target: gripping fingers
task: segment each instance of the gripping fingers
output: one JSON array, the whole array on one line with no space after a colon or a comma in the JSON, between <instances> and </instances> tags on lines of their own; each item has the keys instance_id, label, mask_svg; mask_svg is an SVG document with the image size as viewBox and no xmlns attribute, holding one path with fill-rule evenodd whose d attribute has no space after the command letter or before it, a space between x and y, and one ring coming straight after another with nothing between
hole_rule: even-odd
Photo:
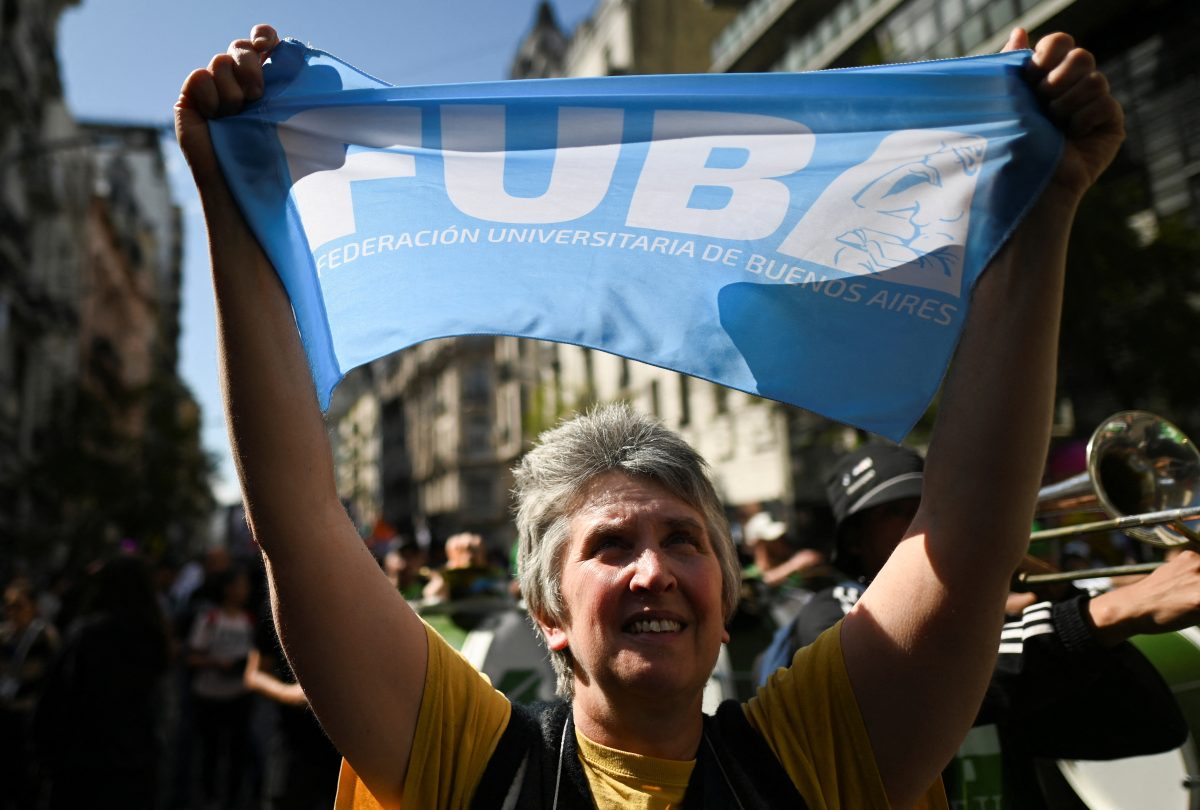
<instances>
[{"instance_id":1,"label":"gripping fingers","mask_svg":"<svg viewBox=\"0 0 1200 810\"><path fill-rule=\"evenodd\" d=\"M1001 50L1001 52L1006 52L1025 49L1029 48L1029 41L1027 32L1023 29L1018 27L1013 29L1007 42Z\"/></svg>"},{"instance_id":2,"label":"gripping fingers","mask_svg":"<svg viewBox=\"0 0 1200 810\"><path fill-rule=\"evenodd\" d=\"M233 40L225 53L215 56L209 66L217 91L219 101L217 115L221 116L235 114L247 103L261 98L264 86L262 64L279 41L277 32L269 25L258 25L252 30L250 38Z\"/></svg>"},{"instance_id":3,"label":"gripping fingers","mask_svg":"<svg viewBox=\"0 0 1200 810\"><path fill-rule=\"evenodd\" d=\"M1046 36L1037 42L1033 55L1031 65L1034 70L1042 76L1046 76L1055 70L1067 57L1075 47L1073 37L1063 33L1055 33Z\"/></svg>"},{"instance_id":4,"label":"gripping fingers","mask_svg":"<svg viewBox=\"0 0 1200 810\"><path fill-rule=\"evenodd\" d=\"M263 90L263 80L262 65L272 49L278 44L278 38L271 26L257 26L249 39L239 39L230 44L227 53L233 60L234 75L242 89L245 101L253 101L261 98Z\"/></svg>"},{"instance_id":5,"label":"gripping fingers","mask_svg":"<svg viewBox=\"0 0 1200 810\"><path fill-rule=\"evenodd\" d=\"M234 59L226 53L214 56L209 66L209 71L212 75L218 96L217 116L225 116L234 114L240 111L245 101L245 93L234 71Z\"/></svg>"},{"instance_id":6,"label":"gripping fingers","mask_svg":"<svg viewBox=\"0 0 1200 810\"><path fill-rule=\"evenodd\" d=\"M1109 88L1107 80L1100 72L1094 70L1089 73L1072 81L1067 86L1058 88L1059 92L1054 95L1048 95L1048 106L1051 114L1065 123L1074 113L1094 100L1108 95Z\"/></svg>"},{"instance_id":7,"label":"gripping fingers","mask_svg":"<svg viewBox=\"0 0 1200 810\"><path fill-rule=\"evenodd\" d=\"M246 102L261 97L263 90L262 63L279 41L274 29L266 24L254 27L250 39L233 41L226 52L214 56L207 67L195 70L184 80L174 111L176 136L200 189L224 187L213 151L206 120L239 112Z\"/></svg>"},{"instance_id":8,"label":"gripping fingers","mask_svg":"<svg viewBox=\"0 0 1200 810\"><path fill-rule=\"evenodd\" d=\"M1068 136L1067 148L1055 174L1056 187L1072 196L1075 201L1091 186L1114 158L1124 137L1123 114L1119 104L1111 94L1107 80L1097 68L1094 56L1086 50L1076 47L1073 38L1066 34L1057 33L1043 37L1036 46L1026 75L1049 116Z\"/></svg>"},{"instance_id":9,"label":"gripping fingers","mask_svg":"<svg viewBox=\"0 0 1200 810\"><path fill-rule=\"evenodd\" d=\"M177 106L183 109L189 109L194 111L204 118L211 118L217 114L219 103L218 93L211 72L204 68L197 68L185 80L182 86Z\"/></svg>"},{"instance_id":10,"label":"gripping fingers","mask_svg":"<svg viewBox=\"0 0 1200 810\"><path fill-rule=\"evenodd\" d=\"M1123 132L1123 111L1119 103L1110 95L1101 95L1093 98L1073 111L1070 117L1064 124L1068 135L1074 137L1084 136L1096 131L1106 131Z\"/></svg>"},{"instance_id":11,"label":"gripping fingers","mask_svg":"<svg viewBox=\"0 0 1200 810\"><path fill-rule=\"evenodd\" d=\"M1043 77L1038 88L1046 99L1052 100L1071 92L1076 86L1092 77L1101 75L1097 72L1094 57L1089 51L1077 48L1069 51L1059 63Z\"/></svg>"},{"instance_id":12,"label":"gripping fingers","mask_svg":"<svg viewBox=\"0 0 1200 810\"><path fill-rule=\"evenodd\" d=\"M264 24L258 24L252 29L250 37L254 48L264 57L279 43L279 38L277 32L272 26Z\"/></svg>"},{"instance_id":13,"label":"gripping fingers","mask_svg":"<svg viewBox=\"0 0 1200 810\"><path fill-rule=\"evenodd\" d=\"M1083 135L1105 122L1119 120L1123 117L1118 105L1110 95L1108 82L1105 76L1096 69L1094 57L1086 51L1076 49L1043 81L1041 90L1047 99L1050 114L1073 136Z\"/></svg>"}]
</instances>

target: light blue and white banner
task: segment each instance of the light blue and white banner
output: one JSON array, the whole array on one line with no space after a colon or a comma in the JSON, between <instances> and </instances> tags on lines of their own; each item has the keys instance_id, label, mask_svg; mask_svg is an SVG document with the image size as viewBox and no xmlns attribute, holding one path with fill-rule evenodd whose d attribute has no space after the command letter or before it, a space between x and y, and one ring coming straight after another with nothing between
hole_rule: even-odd
<instances>
[{"instance_id":1,"label":"light blue and white banner","mask_svg":"<svg viewBox=\"0 0 1200 810\"><path fill-rule=\"evenodd\" d=\"M290 40L279 46L266 67L266 96L237 116L211 122L219 158L237 199L288 290L323 406L346 370L429 338L473 334L517 335L593 347L796 405L896 440L920 418L940 383L963 324L972 285L1038 195L1057 163L1062 137L1043 116L1019 72L1029 52L818 73L608 77L393 88L328 55Z\"/></svg>"}]
</instances>

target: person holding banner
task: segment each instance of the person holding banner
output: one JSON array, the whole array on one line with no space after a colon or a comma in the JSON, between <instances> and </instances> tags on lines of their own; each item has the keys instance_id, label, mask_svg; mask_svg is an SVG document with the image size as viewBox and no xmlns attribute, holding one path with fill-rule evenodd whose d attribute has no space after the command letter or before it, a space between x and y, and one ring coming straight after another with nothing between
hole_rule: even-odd
<instances>
[{"instance_id":1,"label":"person holding banner","mask_svg":"<svg viewBox=\"0 0 1200 810\"><path fill-rule=\"evenodd\" d=\"M925 497L904 538L852 612L746 705L726 704L713 719L702 714L702 690L718 654L736 592L736 555L699 457L676 436L617 407L565 424L545 437L518 470L522 592L555 660L564 701L538 712L510 706L422 623L379 570L337 501L327 436L288 298L228 189L214 155L207 120L236 113L264 92L263 63L279 41L273 28L260 26L186 79L175 109L177 135L199 190L209 231L227 416L251 529L265 556L280 640L313 708L346 760L338 807L661 807L674 806L945 807L937 776L971 726L994 663L1010 574L1022 556L1048 442L1067 238L1077 204L1114 156L1123 137L1123 115L1090 55L1062 33L1040 39L1029 63L1029 80L1067 140L1054 177L978 283L944 391L925 472ZM1027 35L1018 29L1006 47L1027 48Z\"/></svg>"}]
</instances>

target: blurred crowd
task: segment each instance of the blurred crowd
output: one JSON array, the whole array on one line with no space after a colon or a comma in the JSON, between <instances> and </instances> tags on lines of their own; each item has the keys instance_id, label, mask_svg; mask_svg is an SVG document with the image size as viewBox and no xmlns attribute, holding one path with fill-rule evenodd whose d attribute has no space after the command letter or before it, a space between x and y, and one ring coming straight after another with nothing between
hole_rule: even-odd
<instances>
[{"instance_id":1,"label":"blurred crowd","mask_svg":"<svg viewBox=\"0 0 1200 810\"><path fill-rule=\"evenodd\" d=\"M131 542L102 560L40 579L25 575L13 576L4 587L4 620L0 627L0 785L0 807L5 810L79 807L137 809L330 808L335 794L339 758L313 716L282 655L271 618L260 560L235 558L219 547L190 560L145 555Z\"/></svg>"},{"instance_id":2,"label":"blurred crowd","mask_svg":"<svg viewBox=\"0 0 1200 810\"><path fill-rule=\"evenodd\" d=\"M261 558L213 547L189 559L147 553L131 540L100 560L51 572L4 571L4 611L0 634L0 810L79 807L164 808L183 810L332 807L340 760L316 722L282 654L273 624ZM459 532L430 548L381 524L364 540L395 587L417 607L482 597L511 601L519 598L513 556L489 546L479 533ZM793 552L785 524L760 511L753 520L736 518L747 567L747 612L758 616L763 589L802 585L805 565L823 562L824 556L811 550ZM768 637L761 632L742 636L759 649Z\"/></svg>"},{"instance_id":3,"label":"blurred crowd","mask_svg":"<svg viewBox=\"0 0 1200 810\"><path fill-rule=\"evenodd\" d=\"M318 725L281 652L272 619L261 559L255 554L236 556L218 546L190 559L146 554L128 541L111 555L79 568L42 575L18 574L6 577L0 645L0 810L80 807L170 810L332 808L340 759ZM787 626L812 599L846 577L835 566L833 515L824 507L785 514L779 504L752 505L729 516L743 564L742 599L728 629L738 697L748 697L764 675L761 662L776 632ZM473 599L519 600L514 558L475 533L456 533L431 548L380 523L364 540L395 587L418 608ZM1045 549L1054 567L1071 568L1128 551L1126 543L1075 541ZM1092 582L1100 590L1113 584Z\"/></svg>"}]
</instances>

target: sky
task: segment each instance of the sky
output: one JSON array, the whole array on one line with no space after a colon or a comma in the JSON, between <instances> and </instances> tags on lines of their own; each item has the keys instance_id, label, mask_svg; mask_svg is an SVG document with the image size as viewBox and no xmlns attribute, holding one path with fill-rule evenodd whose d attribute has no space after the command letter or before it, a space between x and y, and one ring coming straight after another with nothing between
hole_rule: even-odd
<instances>
[{"instance_id":1,"label":"sky","mask_svg":"<svg viewBox=\"0 0 1200 810\"><path fill-rule=\"evenodd\" d=\"M214 0L201 4L136 0L85 0L62 14L58 39L59 60L67 104L77 119L170 125L171 109L183 79L261 21L274 25L282 36L290 36L338 56L375 77L394 84L431 84L505 79L516 47L535 19L538 0L438 0L434 2L355 0L319 3L308 0ZM164 137L164 150L175 198L184 211L184 252L180 372L201 405L203 416L203 443L219 462L215 490L220 503L234 503L239 497L222 414L217 371L214 318L203 223L188 173L172 137ZM560 24L569 32L592 12L598 0L553 0Z\"/></svg>"}]
</instances>

